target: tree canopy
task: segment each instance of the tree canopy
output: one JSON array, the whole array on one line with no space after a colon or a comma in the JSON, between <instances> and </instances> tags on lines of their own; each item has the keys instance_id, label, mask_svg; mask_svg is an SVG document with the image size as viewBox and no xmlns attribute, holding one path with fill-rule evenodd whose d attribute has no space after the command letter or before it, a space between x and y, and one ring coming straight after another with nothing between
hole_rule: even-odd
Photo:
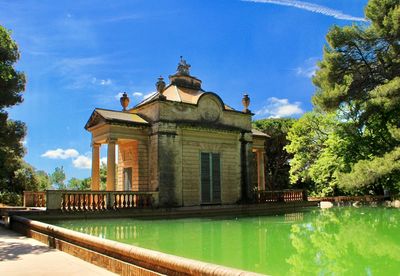
<instances>
[{"instance_id":1,"label":"tree canopy","mask_svg":"<svg viewBox=\"0 0 400 276\"><path fill-rule=\"evenodd\" d=\"M56 167L54 171L50 176L50 179L52 186L59 190L63 190L67 188L67 186L65 183L66 177L63 166L59 167Z\"/></svg>"},{"instance_id":2,"label":"tree canopy","mask_svg":"<svg viewBox=\"0 0 400 276\"><path fill-rule=\"evenodd\" d=\"M15 70L14 65L20 57L17 45L12 39L8 30L0 25L0 191L6 191L19 193L27 187L34 185L33 180L35 178L29 176L31 169L23 162L22 158L25 152L22 142L25 136L26 130L25 124L19 121L14 121L8 118L8 113L6 109L22 102L22 93L25 88L25 75L21 72Z\"/></svg>"},{"instance_id":3,"label":"tree canopy","mask_svg":"<svg viewBox=\"0 0 400 276\"><path fill-rule=\"evenodd\" d=\"M385 189L400 190L399 166L400 156L400 7L398 0L370 0L366 8L365 13L370 22L364 25L356 25L341 27L333 26L327 35L327 44L324 49L323 59L318 64L319 68L313 80L317 90L313 97L314 111L306 115L297 122L289 133L290 144L286 149L294 155L291 171L291 182L308 179L321 188L317 191L323 194L331 194L340 189L345 192L360 193L380 193Z\"/></svg>"}]
</instances>

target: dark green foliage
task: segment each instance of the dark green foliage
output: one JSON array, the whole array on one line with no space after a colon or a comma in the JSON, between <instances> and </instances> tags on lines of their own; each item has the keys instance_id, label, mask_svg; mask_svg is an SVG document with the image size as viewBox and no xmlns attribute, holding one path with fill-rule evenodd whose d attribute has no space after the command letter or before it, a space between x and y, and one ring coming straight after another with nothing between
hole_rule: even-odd
<instances>
[{"instance_id":1,"label":"dark green foliage","mask_svg":"<svg viewBox=\"0 0 400 276\"><path fill-rule=\"evenodd\" d=\"M29 189L35 186L35 180L33 174L33 169L23 162L22 158L25 152L22 142L25 136L26 129L25 124L19 121L13 121L8 118L8 114L5 109L22 102L22 93L25 87L25 78L24 74L15 70L13 66L15 62L19 59L19 54L17 45L10 36L10 32L0 25L0 192L11 192L20 194L25 189Z\"/></svg>"},{"instance_id":2,"label":"dark green foliage","mask_svg":"<svg viewBox=\"0 0 400 276\"><path fill-rule=\"evenodd\" d=\"M266 180L266 189L271 190L277 190L289 188L290 183L289 178L289 169L290 171L289 161L293 156L284 149L288 142L286 138L287 133L295 121L295 119L285 118L281 118L279 119L264 119L253 122L253 127L269 135L271 137L266 140L266 160L265 164Z\"/></svg>"},{"instance_id":3,"label":"dark green foliage","mask_svg":"<svg viewBox=\"0 0 400 276\"><path fill-rule=\"evenodd\" d=\"M366 193L381 194L384 189L399 189L400 108L400 3L396 0L370 0L366 9L366 17L371 20L371 24L359 26L333 27L328 34L323 59L319 64L319 68L313 81L318 89L312 100L315 106L314 118L320 117L320 126L312 127L313 116L305 115L289 134L290 145L286 149L294 154L291 173L293 182L310 180L318 187L315 191L320 194L351 193ZM319 130L325 134L322 140L315 136ZM323 117L331 118L324 122Z\"/></svg>"},{"instance_id":4,"label":"dark green foliage","mask_svg":"<svg viewBox=\"0 0 400 276\"><path fill-rule=\"evenodd\" d=\"M21 93L25 88L25 77L23 73L19 72L14 69L13 64L17 62L20 56L18 50L17 44L13 41L10 35L10 31L6 30L4 27L0 26L0 110L6 114L3 109L18 104L22 102L22 97Z\"/></svg>"},{"instance_id":5,"label":"dark green foliage","mask_svg":"<svg viewBox=\"0 0 400 276\"><path fill-rule=\"evenodd\" d=\"M38 179L34 168L26 162L22 161L22 165L21 168L17 169L14 174L15 183L17 188L19 185L22 190L31 191L38 191L39 185Z\"/></svg>"},{"instance_id":6,"label":"dark green foliage","mask_svg":"<svg viewBox=\"0 0 400 276\"><path fill-rule=\"evenodd\" d=\"M3 204L9 206L22 206L22 195L20 194L15 193L6 191L0 191L0 206Z\"/></svg>"}]
</instances>

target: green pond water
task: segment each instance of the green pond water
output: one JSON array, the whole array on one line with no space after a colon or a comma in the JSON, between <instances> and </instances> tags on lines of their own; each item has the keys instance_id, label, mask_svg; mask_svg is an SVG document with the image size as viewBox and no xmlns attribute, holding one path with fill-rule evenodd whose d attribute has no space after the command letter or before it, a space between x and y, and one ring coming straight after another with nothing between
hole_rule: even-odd
<instances>
[{"instance_id":1,"label":"green pond water","mask_svg":"<svg viewBox=\"0 0 400 276\"><path fill-rule=\"evenodd\" d=\"M52 224L96 236L180 256L271 275L400 275L400 209L377 207L356 208L352 207L339 207L326 210L310 209L300 212L274 216L264 216L231 218L156 220L119 219L52 221Z\"/></svg>"}]
</instances>

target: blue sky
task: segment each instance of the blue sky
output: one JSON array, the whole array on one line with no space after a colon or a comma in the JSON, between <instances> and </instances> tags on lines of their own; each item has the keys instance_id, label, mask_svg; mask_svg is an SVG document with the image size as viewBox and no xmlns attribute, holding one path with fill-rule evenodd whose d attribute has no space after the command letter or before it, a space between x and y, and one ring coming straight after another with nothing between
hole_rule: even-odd
<instances>
[{"instance_id":1,"label":"blue sky","mask_svg":"<svg viewBox=\"0 0 400 276\"><path fill-rule=\"evenodd\" d=\"M73 177L83 178L90 175L90 134L83 129L94 107L121 110L117 94L127 91L131 99L131 106L137 103L154 90L158 75L167 76L174 73L181 54L191 65L191 74L203 80L203 89L218 93L227 104L240 110L242 94L249 93L251 100L250 109L256 114L255 118L280 117L296 117L312 109L311 97L315 90L311 81L311 77L316 68L316 62L321 59L326 34L332 25L366 24L363 20L364 10L367 0L311 0L307 1L281 0L265 0L243 1L238 0L192 1L110 1L91 0L79 1L20 0L6 1L0 0L0 24L11 30L13 39L17 41L22 56L16 67L27 74L27 84L24 103L9 110L11 118L26 122L28 129L26 141L27 154L24 159L38 169L52 172L56 166L64 166L68 178ZM106 147L102 146L101 156L106 156Z\"/></svg>"}]
</instances>

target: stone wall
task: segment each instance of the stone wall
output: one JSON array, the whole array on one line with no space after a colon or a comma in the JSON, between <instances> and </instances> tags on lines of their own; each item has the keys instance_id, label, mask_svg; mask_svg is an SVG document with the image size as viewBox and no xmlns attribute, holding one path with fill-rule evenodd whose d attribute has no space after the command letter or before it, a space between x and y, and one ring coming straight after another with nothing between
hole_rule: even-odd
<instances>
[{"instance_id":1,"label":"stone wall","mask_svg":"<svg viewBox=\"0 0 400 276\"><path fill-rule=\"evenodd\" d=\"M182 161L184 165L182 171L183 191L183 205L188 206L197 205L201 205L200 184L200 156L201 152L205 152L220 153L221 163L221 204L228 204L236 203L240 198L240 144L239 140L240 134L233 132L225 132L202 129L192 129L184 128L182 131Z\"/></svg>"}]
</instances>

